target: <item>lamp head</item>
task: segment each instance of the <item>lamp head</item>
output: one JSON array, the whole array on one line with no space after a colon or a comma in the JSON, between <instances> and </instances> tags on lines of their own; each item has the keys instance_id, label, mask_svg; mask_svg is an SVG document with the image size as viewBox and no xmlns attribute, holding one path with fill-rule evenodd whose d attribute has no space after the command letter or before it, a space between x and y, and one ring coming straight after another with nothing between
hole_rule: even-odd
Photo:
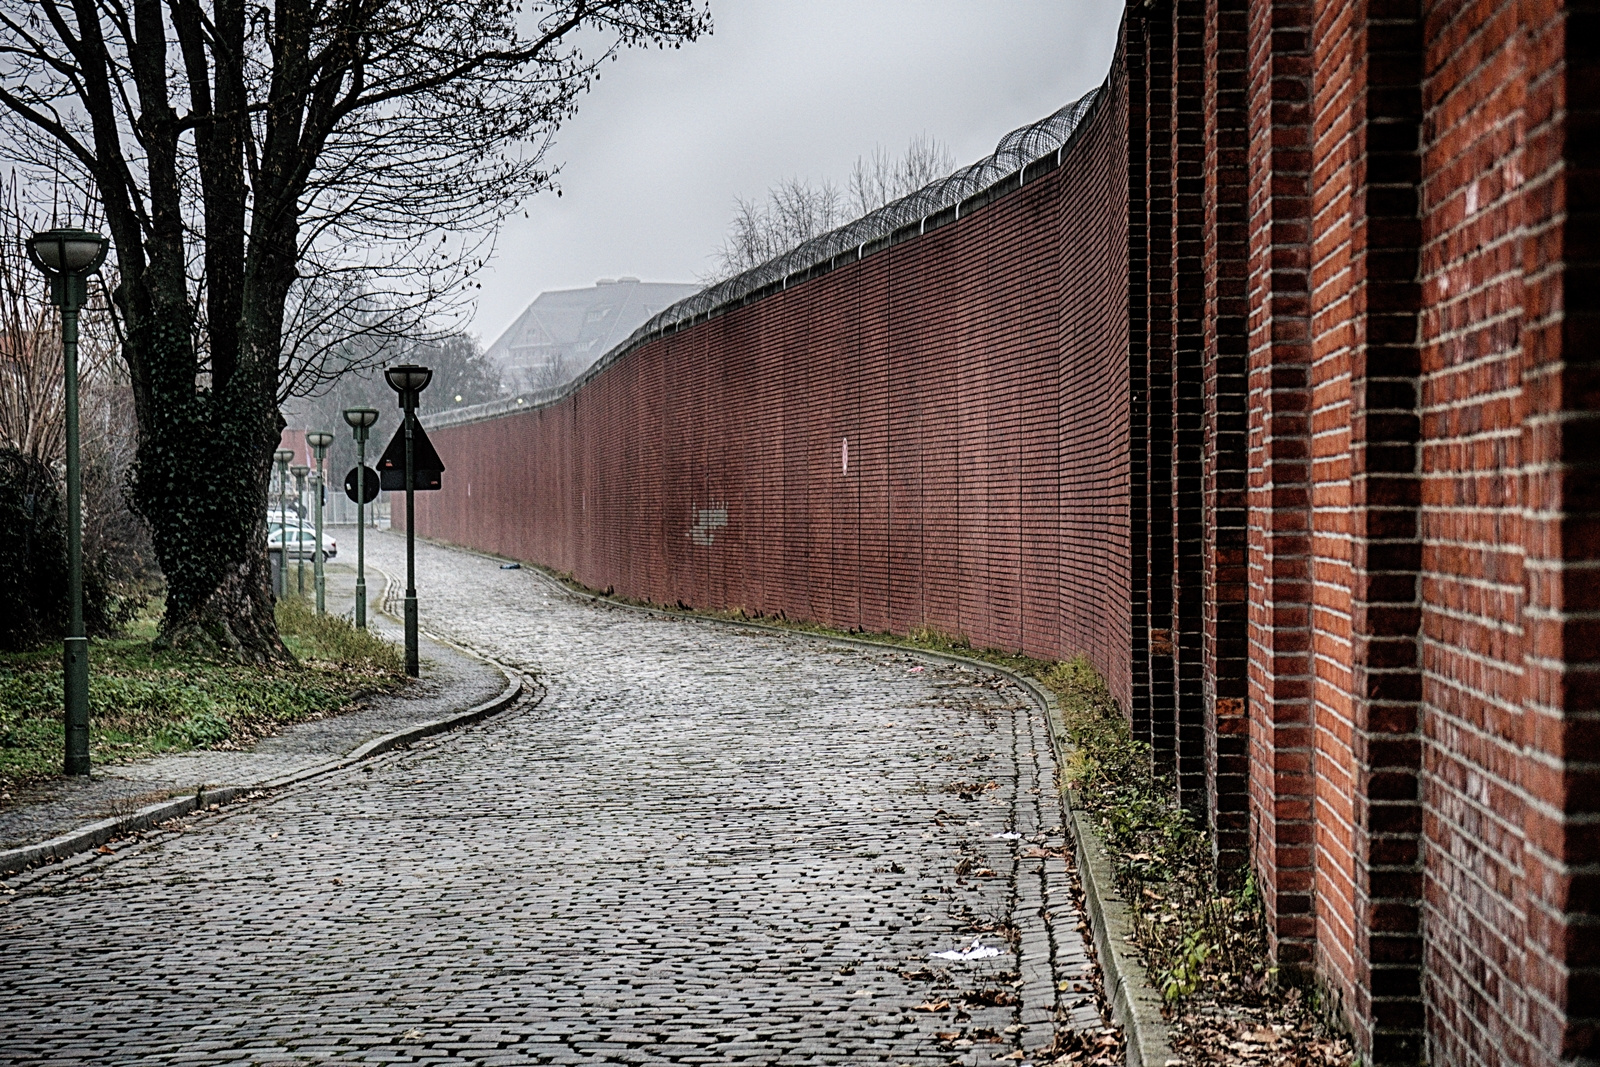
<instances>
[{"instance_id":1,"label":"lamp head","mask_svg":"<svg viewBox=\"0 0 1600 1067\"><path fill-rule=\"evenodd\" d=\"M279 449L274 452L274 459L280 468L286 468L289 463L294 457L294 452L289 449Z\"/></svg>"},{"instance_id":2,"label":"lamp head","mask_svg":"<svg viewBox=\"0 0 1600 1067\"><path fill-rule=\"evenodd\" d=\"M296 465L290 468L291 473L293 474L297 481L303 480L309 472L310 468L306 465Z\"/></svg>"},{"instance_id":3,"label":"lamp head","mask_svg":"<svg viewBox=\"0 0 1600 1067\"><path fill-rule=\"evenodd\" d=\"M103 236L78 228L57 228L35 234L26 241L29 258L48 275L81 276L91 273L101 265L106 257L109 243Z\"/></svg>"},{"instance_id":4,"label":"lamp head","mask_svg":"<svg viewBox=\"0 0 1600 1067\"><path fill-rule=\"evenodd\" d=\"M429 368L412 364L402 364L385 369L385 377L389 385L400 395L402 404L406 402L408 394L414 404L416 395L426 388L431 380L432 372Z\"/></svg>"},{"instance_id":5,"label":"lamp head","mask_svg":"<svg viewBox=\"0 0 1600 1067\"><path fill-rule=\"evenodd\" d=\"M343 411L343 416L348 425L355 429L359 428L363 429L371 427L377 421L379 413L376 409L368 408L350 408Z\"/></svg>"},{"instance_id":6,"label":"lamp head","mask_svg":"<svg viewBox=\"0 0 1600 1067\"><path fill-rule=\"evenodd\" d=\"M319 458L331 444L333 440L333 434L325 431L313 431L306 434L306 439L308 443L316 452Z\"/></svg>"}]
</instances>

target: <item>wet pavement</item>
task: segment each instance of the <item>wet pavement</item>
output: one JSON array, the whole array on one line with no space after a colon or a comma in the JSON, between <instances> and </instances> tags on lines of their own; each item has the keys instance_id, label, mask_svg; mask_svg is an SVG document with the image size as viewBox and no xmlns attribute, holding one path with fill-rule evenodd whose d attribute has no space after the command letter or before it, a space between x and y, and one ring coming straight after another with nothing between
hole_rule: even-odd
<instances>
[{"instance_id":1,"label":"wet pavement","mask_svg":"<svg viewBox=\"0 0 1600 1067\"><path fill-rule=\"evenodd\" d=\"M517 668L539 671L546 695L471 728L12 882L0 902L0 1062L276 1064L336 1063L905 1064L1024 1062L1061 1027L1099 1028L1094 971L1073 899L1046 725L1026 693L971 670L922 664L907 656L642 614L573 598L532 570L506 571L485 557L419 545L423 626ZM370 558L392 574L404 573L401 540L370 537Z\"/></svg>"}]
</instances>

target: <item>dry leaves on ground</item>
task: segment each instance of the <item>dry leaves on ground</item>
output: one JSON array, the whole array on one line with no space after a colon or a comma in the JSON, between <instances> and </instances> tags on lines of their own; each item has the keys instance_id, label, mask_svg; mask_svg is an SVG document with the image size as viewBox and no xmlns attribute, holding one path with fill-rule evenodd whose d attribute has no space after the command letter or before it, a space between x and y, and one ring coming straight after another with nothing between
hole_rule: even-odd
<instances>
[{"instance_id":1,"label":"dry leaves on ground","mask_svg":"<svg viewBox=\"0 0 1600 1067\"><path fill-rule=\"evenodd\" d=\"M1340 1067L1351 1062L1354 1054L1347 1040L1321 1027L1296 988L1279 997L1252 1006L1198 998L1187 1001L1169 1021L1174 1051L1186 1067L1204 1067L1260 1064L1275 1067Z\"/></svg>"}]
</instances>

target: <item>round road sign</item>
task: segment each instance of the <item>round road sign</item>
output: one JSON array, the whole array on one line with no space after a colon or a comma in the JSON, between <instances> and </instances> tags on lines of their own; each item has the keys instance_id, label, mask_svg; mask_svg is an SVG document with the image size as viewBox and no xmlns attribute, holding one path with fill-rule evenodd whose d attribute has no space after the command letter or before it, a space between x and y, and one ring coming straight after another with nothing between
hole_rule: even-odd
<instances>
[{"instance_id":1,"label":"round road sign","mask_svg":"<svg viewBox=\"0 0 1600 1067\"><path fill-rule=\"evenodd\" d=\"M344 488L347 496L351 501L359 503L370 503L377 498L379 490L379 475L372 467L365 467L363 486L365 493L365 500L357 500L357 467L352 467L344 479Z\"/></svg>"}]
</instances>

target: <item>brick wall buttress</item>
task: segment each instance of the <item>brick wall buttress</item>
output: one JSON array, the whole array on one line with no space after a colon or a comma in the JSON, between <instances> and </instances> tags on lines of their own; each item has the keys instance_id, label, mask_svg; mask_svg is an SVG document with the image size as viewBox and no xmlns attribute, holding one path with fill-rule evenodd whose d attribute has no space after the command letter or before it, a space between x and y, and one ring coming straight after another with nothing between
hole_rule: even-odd
<instances>
[{"instance_id":1,"label":"brick wall buttress","mask_svg":"<svg viewBox=\"0 0 1600 1067\"><path fill-rule=\"evenodd\" d=\"M1149 665L1152 644L1150 595L1149 526L1151 520L1149 498L1149 300L1150 214L1146 195L1148 163L1147 33L1144 19L1130 10L1121 26L1119 48L1125 67L1126 116L1127 264L1128 379L1131 399L1128 411L1128 503L1131 625L1129 654L1132 672L1130 699L1126 709L1134 738L1154 745L1152 677Z\"/></svg>"},{"instance_id":2,"label":"brick wall buttress","mask_svg":"<svg viewBox=\"0 0 1600 1067\"><path fill-rule=\"evenodd\" d=\"M1246 273L1248 250L1247 0L1208 0L1206 13L1205 194L1204 425L1204 686L1206 777L1208 784L1208 818L1217 865L1225 871L1245 866L1249 846L1247 678L1246 469L1247 437L1246 389L1247 315Z\"/></svg>"},{"instance_id":3,"label":"brick wall buttress","mask_svg":"<svg viewBox=\"0 0 1600 1067\"><path fill-rule=\"evenodd\" d=\"M1248 619L1251 848L1275 959L1288 975L1309 973L1315 946L1312 870L1313 825L1310 480L1310 338L1311 0L1250 0L1249 8L1248 351Z\"/></svg>"},{"instance_id":4,"label":"brick wall buttress","mask_svg":"<svg viewBox=\"0 0 1600 1067\"><path fill-rule=\"evenodd\" d=\"M1420 679L1418 329L1421 22L1417 3L1366 0L1356 4L1320 3L1317 17L1315 153L1313 509L1317 663L1317 954L1321 970L1336 995L1363 1055L1372 1063L1417 1063L1423 1054L1420 984L1421 938Z\"/></svg>"},{"instance_id":5,"label":"brick wall buttress","mask_svg":"<svg viewBox=\"0 0 1600 1067\"><path fill-rule=\"evenodd\" d=\"M1203 323L1206 306L1204 276L1206 164L1206 0L1172 0L1171 5L1171 216L1171 434L1170 473L1172 529L1171 575L1174 712L1176 724L1176 783L1179 802L1199 816L1207 814L1208 794L1204 689L1205 530L1203 470L1205 433Z\"/></svg>"},{"instance_id":6,"label":"brick wall buttress","mask_svg":"<svg viewBox=\"0 0 1600 1067\"><path fill-rule=\"evenodd\" d=\"M1527 792L1530 1027L1540 1065L1600 1060L1600 242L1600 4L1585 2L1530 4L1538 17L1528 28L1527 157L1522 164L1526 309L1522 334L1524 411L1520 445L1525 467L1524 673L1522 686Z\"/></svg>"},{"instance_id":7,"label":"brick wall buttress","mask_svg":"<svg viewBox=\"0 0 1600 1067\"><path fill-rule=\"evenodd\" d=\"M1152 760L1157 774L1174 775L1177 769L1177 719L1172 609L1174 532L1172 462L1174 412L1172 398L1174 325L1172 135L1174 83L1171 9L1157 9L1143 13L1145 76L1145 165L1143 199L1146 218L1146 361L1144 369L1145 465L1147 608L1150 644L1145 664L1150 695Z\"/></svg>"},{"instance_id":8,"label":"brick wall buttress","mask_svg":"<svg viewBox=\"0 0 1600 1067\"><path fill-rule=\"evenodd\" d=\"M1538 16L1528 28L1529 68L1527 155L1522 167L1526 309L1522 334L1524 411L1520 445L1525 467L1523 708L1525 713L1528 865L1530 1027L1541 1065L1600 1060L1600 633L1600 243L1600 4L1585 2L1529 5Z\"/></svg>"}]
</instances>

